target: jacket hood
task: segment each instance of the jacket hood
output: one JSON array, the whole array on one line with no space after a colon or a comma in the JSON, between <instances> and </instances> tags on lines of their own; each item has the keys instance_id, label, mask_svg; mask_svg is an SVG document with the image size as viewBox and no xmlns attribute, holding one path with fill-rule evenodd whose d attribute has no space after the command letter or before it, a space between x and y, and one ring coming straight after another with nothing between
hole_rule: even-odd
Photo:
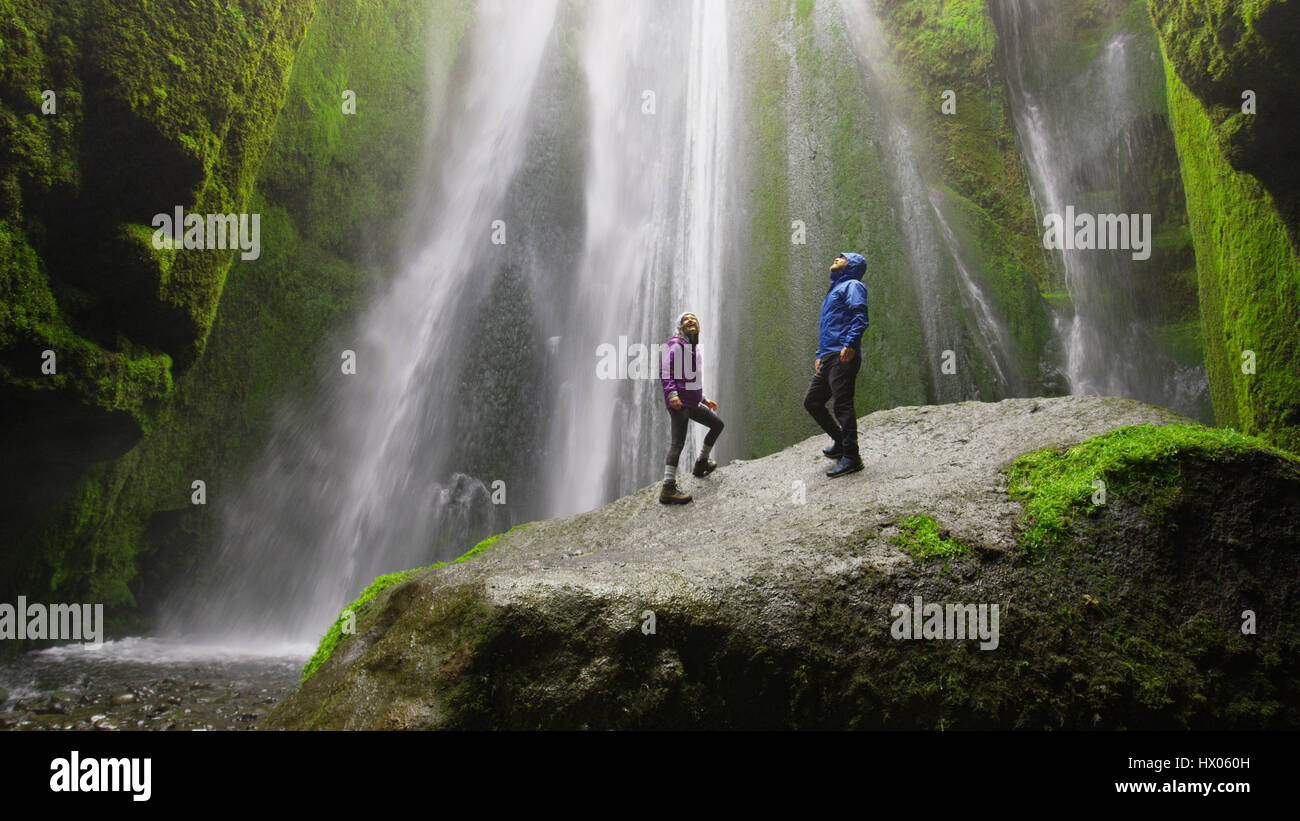
<instances>
[{"instance_id":1,"label":"jacket hood","mask_svg":"<svg viewBox=\"0 0 1300 821\"><path fill-rule=\"evenodd\" d=\"M860 280L865 272L866 262L862 255L852 252L841 252L848 264L845 268L837 272L830 272L829 277L832 285L836 284L850 278Z\"/></svg>"}]
</instances>

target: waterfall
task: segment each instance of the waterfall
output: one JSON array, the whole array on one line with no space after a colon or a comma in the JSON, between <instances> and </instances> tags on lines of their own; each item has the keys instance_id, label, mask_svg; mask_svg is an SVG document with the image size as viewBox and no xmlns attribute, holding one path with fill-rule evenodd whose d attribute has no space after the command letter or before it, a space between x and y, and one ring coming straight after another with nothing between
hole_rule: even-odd
<instances>
[{"instance_id":1,"label":"waterfall","mask_svg":"<svg viewBox=\"0 0 1300 821\"><path fill-rule=\"evenodd\" d=\"M852 0L839 0L851 41L862 67L867 89L885 116L879 145L892 173L891 185L898 208L898 223L917 300L930 364L930 390L934 402L947 402L980 397L968 367L959 369L958 375L943 375L937 366L944 351L963 352L962 340L972 336L976 355L961 352L961 358L988 371L995 385L995 395L982 397L989 400L1023 394L1026 389L1017 369L1005 323L965 262L962 247L942 211L942 198L927 184L918 165L918 151L912 134L904 120L907 106L880 22L869 3Z\"/></svg>"},{"instance_id":2,"label":"waterfall","mask_svg":"<svg viewBox=\"0 0 1300 821\"><path fill-rule=\"evenodd\" d=\"M561 306L562 374L554 400L561 405L549 435L548 482L551 515L585 510L644 486L662 475L667 426L658 379L658 361L649 362L651 379L602 380L595 378L597 348L653 344L667 342L678 314L688 310L700 316L705 395L718 400L724 261L721 254L730 228L726 219L733 182L728 164L730 112L727 4L702 0L668 2L637 0L633 2L592 2L584 32L583 67L590 87L591 147L586 190L587 224L581 263L575 273L576 304ZM689 440L683 460L694 450Z\"/></svg>"},{"instance_id":3,"label":"waterfall","mask_svg":"<svg viewBox=\"0 0 1300 821\"><path fill-rule=\"evenodd\" d=\"M733 261L748 221L737 101L746 96L732 44L743 39L736 6L713 0L602 1L480 0L476 21L460 50L453 92L428 118L425 156L411 162L416 179L404 246L353 328L340 335L354 374L332 362L316 395L282 407L269 446L240 489L219 493L222 543L208 591L170 603L171 632L297 640L316 638L339 609L378 575L456 557L482 538L518 522L590 509L659 479L668 433L653 346L666 342L682 310L701 317L705 392L728 414L728 387L747 360L731 333L745 271ZM915 299L932 402L1023 395L1026 382L1004 317L963 239L968 225L936 180L924 133L898 78L881 25L869 3L818 2L853 61L871 114L862 134L879 154L894 217L877 230L898 233L901 294ZM1115 95L1083 106L1041 101L1020 21L1034 3L1022 0L999 11L1017 71L1011 79L1016 120L1039 207L1048 211L1083 197L1071 152L1103 157L1132 116L1123 97L1132 59L1123 36L1112 38L1075 89ZM1060 319L1074 391L1120 393L1179 408L1169 383L1185 377L1165 360L1121 355L1144 339L1138 304L1121 289L1131 263L1067 253L1064 266L1076 312ZM951 349L962 363L955 374L940 372L941 357ZM722 462L733 447L725 434L716 452ZM682 458L688 465L698 444L692 437Z\"/></svg>"},{"instance_id":4,"label":"waterfall","mask_svg":"<svg viewBox=\"0 0 1300 821\"><path fill-rule=\"evenodd\" d=\"M1000 36L1014 122L1039 216L1065 214L1067 207L1090 213L1128 214L1139 204L1122 194L1135 157L1153 148L1139 128L1144 116L1144 96L1137 83L1160 71L1156 56L1133 32L1119 29L1105 37L1098 52L1080 69L1070 69L1061 56L1069 51L1068 28L1059 18L1070 11L1057 3L1038 0L1007 0L992 7ZM1072 393L1126 396L1205 419L1207 386L1203 368L1180 366L1163 353L1153 338L1150 312L1163 298L1151 288L1147 273L1154 260L1135 260L1128 251L1057 250L1073 311L1059 312L1054 321L1065 359L1064 369Z\"/></svg>"},{"instance_id":5,"label":"waterfall","mask_svg":"<svg viewBox=\"0 0 1300 821\"><path fill-rule=\"evenodd\" d=\"M998 387L1003 396L1014 396L1022 384L1013 359L1009 354L1012 344L1004 324L997 315L991 299L987 296L963 258L958 240L944 215L939 192L932 188L929 193L929 200L942 235L948 247L952 249L960 284L965 315L975 321L977 331L976 340L984 355L984 359L991 368Z\"/></svg>"},{"instance_id":6,"label":"waterfall","mask_svg":"<svg viewBox=\"0 0 1300 821\"><path fill-rule=\"evenodd\" d=\"M717 370L734 170L729 167L731 115L727 8L709 0L606 2L559 8L554 0L482 0L469 42L462 47L463 83L444 111L430 112L429 145L411 212L411 229L394 278L380 283L352 333L355 375L334 366L318 399L282 412L261 462L232 500L223 501L220 554L209 592L170 605L167 632L250 641L300 641L318 636L344 604L378 575L455 557L480 538L522 520L589 509L659 479L668 436L656 361L643 358L644 378L601 379L597 352L667 342L676 315L687 309L701 317L706 393L724 404ZM586 220L575 238L547 227L573 217L541 172L563 138L547 128L582 130L582 208ZM561 89L572 29L578 30L580 83ZM548 106L566 94L577 94L585 122L567 123ZM494 450L524 449L520 459L496 458ZM485 465L504 470L501 483L482 472ZM484 376L504 359L519 366ZM498 485L509 495L506 505L493 504Z\"/></svg>"},{"instance_id":7,"label":"waterfall","mask_svg":"<svg viewBox=\"0 0 1300 821\"><path fill-rule=\"evenodd\" d=\"M412 219L423 230L413 231L398 274L377 294L355 330L355 374L346 374L341 363L328 379L323 400L299 415L284 414L260 463L233 500L223 503L218 579L196 606L173 614L169 627L191 634L213 633L265 640L294 640L319 635L342 606L378 574L429 563L435 540L460 544L475 529L475 511L491 510L483 481L453 470L449 458L461 418L475 412L475 396L465 396L458 382L468 340L478 331L466 319L486 297L485 259L494 252L490 237L527 148L529 104L556 13L556 0L482 0L467 51L469 63L455 109L436 113L429 129L448 128L441 159L427 163ZM470 349L471 356L489 355L492 351Z\"/></svg>"}]
</instances>

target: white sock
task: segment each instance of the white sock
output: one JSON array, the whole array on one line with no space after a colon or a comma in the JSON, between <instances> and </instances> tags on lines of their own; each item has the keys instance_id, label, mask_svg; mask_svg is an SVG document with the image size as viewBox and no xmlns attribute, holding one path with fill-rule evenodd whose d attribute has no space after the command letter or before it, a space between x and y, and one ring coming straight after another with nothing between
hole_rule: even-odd
<instances>
[{"instance_id":1,"label":"white sock","mask_svg":"<svg viewBox=\"0 0 1300 821\"><path fill-rule=\"evenodd\" d=\"M711 449L712 445L707 443L702 445L699 457L699 461L704 461L708 459Z\"/></svg>"},{"instance_id":2,"label":"white sock","mask_svg":"<svg viewBox=\"0 0 1300 821\"><path fill-rule=\"evenodd\" d=\"M669 465L665 464L664 480L664 484L675 484L675 474L678 466L673 465Z\"/></svg>"}]
</instances>

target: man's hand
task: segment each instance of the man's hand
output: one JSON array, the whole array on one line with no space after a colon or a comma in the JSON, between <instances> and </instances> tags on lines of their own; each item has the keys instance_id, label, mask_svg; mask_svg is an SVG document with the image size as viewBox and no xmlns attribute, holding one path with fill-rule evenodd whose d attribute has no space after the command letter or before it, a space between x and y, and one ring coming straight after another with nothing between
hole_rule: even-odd
<instances>
[{"instance_id":1,"label":"man's hand","mask_svg":"<svg viewBox=\"0 0 1300 821\"><path fill-rule=\"evenodd\" d=\"M821 360L820 358L816 358L814 365L814 374L818 374L820 372Z\"/></svg>"},{"instance_id":2,"label":"man's hand","mask_svg":"<svg viewBox=\"0 0 1300 821\"><path fill-rule=\"evenodd\" d=\"M840 353L840 362L851 362L855 355L855 351L850 347L844 347Z\"/></svg>"},{"instance_id":3,"label":"man's hand","mask_svg":"<svg viewBox=\"0 0 1300 821\"><path fill-rule=\"evenodd\" d=\"M711 411L716 411L718 406L716 402L711 400L705 400L705 405L708 406Z\"/></svg>"},{"instance_id":4,"label":"man's hand","mask_svg":"<svg viewBox=\"0 0 1300 821\"><path fill-rule=\"evenodd\" d=\"M669 400L669 405L672 410L679 410L682 408L682 404L680 398L676 396L672 396Z\"/></svg>"}]
</instances>

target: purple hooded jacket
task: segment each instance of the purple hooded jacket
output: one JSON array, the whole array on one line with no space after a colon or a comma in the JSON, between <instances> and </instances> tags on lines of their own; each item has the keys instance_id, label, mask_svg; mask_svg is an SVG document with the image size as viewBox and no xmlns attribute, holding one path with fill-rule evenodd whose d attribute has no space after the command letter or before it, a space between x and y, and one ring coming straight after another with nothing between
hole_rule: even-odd
<instances>
[{"instance_id":1,"label":"purple hooded jacket","mask_svg":"<svg viewBox=\"0 0 1300 821\"><path fill-rule=\"evenodd\" d=\"M699 406L703 398L702 383L698 347L689 343L682 337L674 335L669 341L662 356L660 373L666 407L670 409L669 400L670 394L675 391L684 408L691 408Z\"/></svg>"}]
</instances>

